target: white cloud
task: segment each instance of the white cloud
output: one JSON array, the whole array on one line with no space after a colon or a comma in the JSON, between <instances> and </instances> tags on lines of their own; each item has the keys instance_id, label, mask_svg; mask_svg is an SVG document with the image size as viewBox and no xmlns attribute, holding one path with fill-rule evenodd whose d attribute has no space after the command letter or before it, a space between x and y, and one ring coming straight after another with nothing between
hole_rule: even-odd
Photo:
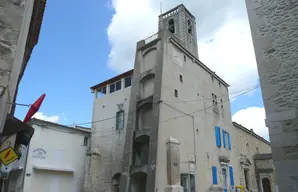
<instances>
[{"instance_id":1,"label":"white cloud","mask_svg":"<svg viewBox=\"0 0 298 192\"><path fill-rule=\"evenodd\" d=\"M250 108L243 109L237 112L233 115L232 120L238 123L249 129L253 129L254 132L268 140L269 140L269 136L268 129L265 124L265 117L266 119L265 113L265 109L260 107L248 107Z\"/></svg>"},{"instance_id":2,"label":"white cloud","mask_svg":"<svg viewBox=\"0 0 298 192\"><path fill-rule=\"evenodd\" d=\"M231 85L230 92L241 90L246 88L251 87L257 84L258 80L257 66L256 65L254 51L250 34L250 29L248 23L241 20L233 20L223 26L216 33L213 37L214 40L210 43L206 42L206 41L199 44L200 55L200 59L205 63L221 77L227 82Z\"/></svg>"},{"instance_id":3,"label":"white cloud","mask_svg":"<svg viewBox=\"0 0 298 192\"><path fill-rule=\"evenodd\" d=\"M32 117L39 119L52 122L57 123L60 119L61 118L57 115L53 115L49 116L43 114L43 112L38 112Z\"/></svg>"},{"instance_id":4,"label":"white cloud","mask_svg":"<svg viewBox=\"0 0 298 192\"><path fill-rule=\"evenodd\" d=\"M158 22L158 16L160 12L160 2L162 2L163 11L166 11L182 2L196 17L197 29L199 45L199 56L202 61L231 85L231 92L251 87L257 83L258 77L249 27L245 5L245 1L233 0L207 0L209 1L201 0L196 1L190 0L110 0L115 13L107 30L108 37L111 47L108 64L110 68L118 72L122 72L132 68L134 63L135 50L137 41L145 38L157 32Z\"/></svg>"}]
</instances>

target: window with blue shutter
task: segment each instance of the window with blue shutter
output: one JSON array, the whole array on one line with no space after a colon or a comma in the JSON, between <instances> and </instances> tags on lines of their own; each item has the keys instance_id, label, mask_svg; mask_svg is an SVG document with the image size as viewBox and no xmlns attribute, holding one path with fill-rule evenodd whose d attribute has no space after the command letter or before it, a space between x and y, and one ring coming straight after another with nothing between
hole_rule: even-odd
<instances>
[{"instance_id":1,"label":"window with blue shutter","mask_svg":"<svg viewBox=\"0 0 298 192\"><path fill-rule=\"evenodd\" d=\"M217 168L214 166L212 166L212 172L213 184L216 185L218 184L217 175Z\"/></svg>"},{"instance_id":2,"label":"window with blue shutter","mask_svg":"<svg viewBox=\"0 0 298 192\"><path fill-rule=\"evenodd\" d=\"M226 133L223 129L222 131L223 143L223 147L226 148Z\"/></svg>"},{"instance_id":3,"label":"window with blue shutter","mask_svg":"<svg viewBox=\"0 0 298 192\"><path fill-rule=\"evenodd\" d=\"M233 168L232 166L229 166L229 170L230 180L230 185L233 186L234 186L234 181Z\"/></svg>"},{"instance_id":4,"label":"window with blue shutter","mask_svg":"<svg viewBox=\"0 0 298 192\"><path fill-rule=\"evenodd\" d=\"M228 149L231 150L231 144L230 133L227 133L228 141Z\"/></svg>"},{"instance_id":5,"label":"window with blue shutter","mask_svg":"<svg viewBox=\"0 0 298 192\"><path fill-rule=\"evenodd\" d=\"M216 144L217 147L221 147L221 140L220 127L216 126L215 125L215 130Z\"/></svg>"}]
</instances>

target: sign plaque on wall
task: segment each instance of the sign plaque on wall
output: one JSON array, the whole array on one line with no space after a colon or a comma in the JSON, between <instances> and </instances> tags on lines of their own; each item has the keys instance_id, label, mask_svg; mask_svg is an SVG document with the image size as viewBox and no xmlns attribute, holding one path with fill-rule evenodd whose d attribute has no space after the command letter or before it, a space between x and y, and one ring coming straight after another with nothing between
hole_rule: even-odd
<instances>
[{"instance_id":1,"label":"sign plaque on wall","mask_svg":"<svg viewBox=\"0 0 298 192\"><path fill-rule=\"evenodd\" d=\"M34 150L33 151L33 158L40 159L46 159L47 152L43 149L42 148L38 148Z\"/></svg>"},{"instance_id":2,"label":"sign plaque on wall","mask_svg":"<svg viewBox=\"0 0 298 192\"><path fill-rule=\"evenodd\" d=\"M8 147L10 148L4 149L4 150L0 152L0 158L3 164L6 166L18 159L18 157L13 148L12 147Z\"/></svg>"}]
</instances>

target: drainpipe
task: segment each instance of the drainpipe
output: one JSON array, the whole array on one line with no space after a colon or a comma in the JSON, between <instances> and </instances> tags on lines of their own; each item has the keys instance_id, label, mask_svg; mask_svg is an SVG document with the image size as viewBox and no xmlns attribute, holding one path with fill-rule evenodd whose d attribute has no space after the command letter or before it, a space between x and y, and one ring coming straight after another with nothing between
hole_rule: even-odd
<instances>
[{"instance_id":1,"label":"drainpipe","mask_svg":"<svg viewBox=\"0 0 298 192\"><path fill-rule=\"evenodd\" d=\"M194 120L195 122L194 117L193 115L189 115L193 118L192 119L193 124L192 122L193 126L193 135L194 145L193 143L194 147L194 155L195 165L196 163L196 138L195 125Z\"/></svg>"},{"instance_id":2,"label":"drainpipe","mask_svg":"<svg viewBox=\"0 0 298 192\"><path fill-rule=\"evenodd\" d=\"M194 160L196 164L196 136L195 129L194 116L184 112L169 104L161 100L159 101L162 102L166 105L175 110L186 115L186 116L190 116L192 119L193 136L193 142L194 140L193 144L194 154Z\"/></svg>"},{"instance_id":3,"label":"drainpipe","mask_svg":"<svg viewBox=\"0 0 298 192\"><path fill-rule=\"evenodd\" d=\"M23 171L22 186L23 191L24 189L26 176L27 168L28 158L30 154L30 141L27 147L26 158L24 164Z\"/></svg>"}]
</instances>

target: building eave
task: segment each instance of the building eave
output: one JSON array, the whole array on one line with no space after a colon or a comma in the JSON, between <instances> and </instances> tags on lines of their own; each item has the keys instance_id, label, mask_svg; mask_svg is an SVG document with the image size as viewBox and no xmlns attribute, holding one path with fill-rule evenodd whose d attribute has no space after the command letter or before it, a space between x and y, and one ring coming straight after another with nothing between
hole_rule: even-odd
<instances>
[{"instance_id":1,"label":"building eave","mask_svg":"<svg viewBox=\"0 0 298 192\"><path fill-rule=\"evenodd\" d=\"M178 42L181 41L174 36L170 36L172 37L170 39L172 43L176 46L182 51L188 55L189 57L193 58L194 62L204 69L207 72L213 77L216 79L222 84L227 87L231 86L227 83L221 78L217 75L216 75L214 71L213 71L209 68L203 63L195 56L191 53L185 48L182 46L182 42Z\"/></svg>"},{"instance_id":2,"label":"building eave","mask_svg":"<svg viewBox=\"0 0 298 192\"><path fill-rule=\"evenodd\" d=\"M52 122L39 119L35 118L33 118L30 120L30 124L34 124L39 125L38 123L46 124L51 125L58 127L63 128L70 130L74 130L80 132L88 133L89 134L91 133L91 129L86 127L83 127L79 126L81 127L76 126L78 127L73 127L60 124Z\"/></svg>"},{"instance_id":3,"label":"building eave","mask_svg":"<svg viewBox=\"0 0 298 192\"><path fill-rule=\"evenodd\" d=\"M89 88L92 90L93 90L106 86L108 84L110 84L116 81L121 79L122 78L127 77L133 75L133 69L130 70L118 75L111 78L102 82L91 87Z\"/></svg>"},{"instance_id":4,"label":"building eave","mask_svg":"<svg viewBox=\"0 0 298 192\"><path fill-rule=\"evenodd\" d=\"M273 158L272 153L266 153L262 154L255 154L253 157L254 160L263 160L272 159Z\"/></svg>"},{"instance_id":5,"label":"building eave","mask_svg":"<svg viewBox=\"0 0 298 192\"><path fill-rule=\"evenodd\" d=\"M24 56L23 62L20 74L19 81L20 81L22 77L27 65L31 55L34 47L38 42L44 13L46 5L46 0L34 0L33 10L32 12L30 24L26 42Z\"/></svg>"},{"instance_id":6,"label":"building eave","mask_svg":"<svg viewBox=\"0 0 298 192\"><path fill-rule=\"evenodd\" d=\"M238 128L246 132L247 133L252 135L261 141L262 141L267 144L270 145L270 142L265 139L254 132L241 125L236 122L233 122L233 125L237 128Z\"/></svg>"}]
</instances>

